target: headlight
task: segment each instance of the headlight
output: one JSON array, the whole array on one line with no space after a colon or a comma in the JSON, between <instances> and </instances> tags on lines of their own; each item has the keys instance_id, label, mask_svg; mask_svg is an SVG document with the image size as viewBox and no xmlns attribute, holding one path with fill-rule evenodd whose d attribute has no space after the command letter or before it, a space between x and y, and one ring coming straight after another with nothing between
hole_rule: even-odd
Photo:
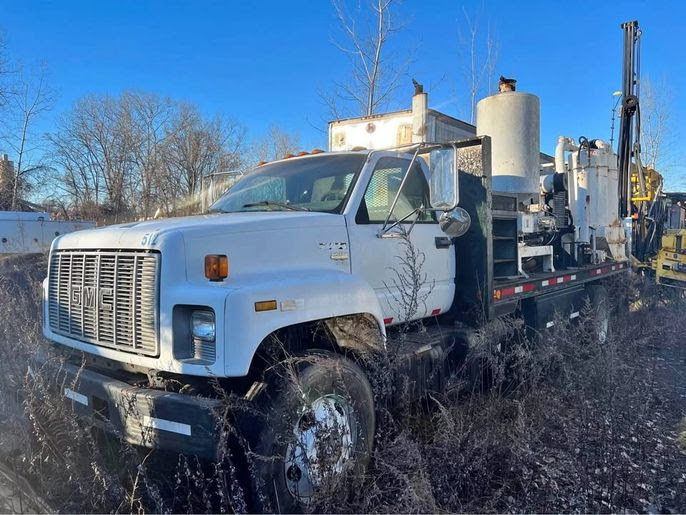
<instances>
[{"instance_id":1,"label":"headlight","mask_svg":"<svg viewBox=\"0 0 686 515\"><path fill-rule=\"evenodd\" d=\"M214 342L216 335L216 329L214 312L210 311L193 311L191 317L191 330L193 338L208 342Z\"/></svg>"}]
</instances>

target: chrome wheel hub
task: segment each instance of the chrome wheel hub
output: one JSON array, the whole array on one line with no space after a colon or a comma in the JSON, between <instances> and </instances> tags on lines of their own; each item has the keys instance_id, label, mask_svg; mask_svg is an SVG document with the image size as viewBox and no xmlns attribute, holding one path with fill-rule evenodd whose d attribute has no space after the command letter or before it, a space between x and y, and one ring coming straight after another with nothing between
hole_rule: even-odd
<instances>
[{"instance_id":1,"label":"chrome wheel hub","mask_svg":"<svg viewBox=\"0 0 686 515\"><path fill-rule=\"evenodd\" d=\"M302 501L307 502L325 479L330 479L342 473L352 454L353 444L353 434L351 426L351 409L346 399L336 395L326 395L317 399L301 411L293 429L293 441L288 445L284 467L285 479L290 493Z\"/></svg>"},{"instance_id":2,"label":"chrome wheel hub","mask_svg":"<svg viewBox=\"0 0 686 515\"><path fill-rule=\"evenodd\" d=\"M610 316L609 311L606 307L602 306L598 313L596 322L597 326L597 334L599 343L603 345L607 343L608 338L609 334L609 320Z\"/></svg>"}]
</instances>

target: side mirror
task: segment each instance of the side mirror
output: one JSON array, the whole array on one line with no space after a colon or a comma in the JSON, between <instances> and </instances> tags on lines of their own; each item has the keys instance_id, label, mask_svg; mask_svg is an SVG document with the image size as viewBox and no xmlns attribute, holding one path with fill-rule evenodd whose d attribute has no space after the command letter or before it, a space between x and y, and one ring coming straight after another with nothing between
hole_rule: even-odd
<instances>
[{"instance_id":1,"label":"side mirror","mask_svg":"<svg viewBox=\"0 0 686 515\"><path fill-rule=\"evenodd\" d=\"M447 212L456 208L459 202L458 175L456 149L453 147L437 149L430 152L430 203L433 208Z\"/></svg>"},{"instance_id":2,"label":"side mirror","mask_svg":"<svg viewBox=\"0 0 686 515\"><path fill-rule=\"evenodd\" d=\"M450 212L444 212L439 219L439 224L442 231L450 237L459 237L465 234L468 230L471 224L471 218L468 212L459 206Z\"/></svg>"}]
</instances>

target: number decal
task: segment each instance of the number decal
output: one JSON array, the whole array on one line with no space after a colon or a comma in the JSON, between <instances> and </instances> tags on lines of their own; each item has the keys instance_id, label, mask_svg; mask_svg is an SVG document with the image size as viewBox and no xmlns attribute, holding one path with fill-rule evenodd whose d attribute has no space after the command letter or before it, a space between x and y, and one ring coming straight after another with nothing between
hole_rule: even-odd
<instances>
[{"instance_id":1,"label":"number decal","mask_svg":"<svg viewBox=\"0 0 686 515\"><path fill-rule=\"evenodd\" d=\"M156 244L158 233L157 235L154 231L153 233L147 233L143 235L141 242L141 246L145 246L148 245L153 246Z\"/></svg>"}]
</instances>

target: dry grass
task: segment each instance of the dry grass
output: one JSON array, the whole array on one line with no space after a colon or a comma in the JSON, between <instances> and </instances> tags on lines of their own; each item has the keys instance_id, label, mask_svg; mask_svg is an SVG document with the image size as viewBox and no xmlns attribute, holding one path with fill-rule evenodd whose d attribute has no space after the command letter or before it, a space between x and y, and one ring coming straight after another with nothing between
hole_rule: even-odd
<instances>
[{"instance_id":1,"label":"dry grass","mask_svg":"<svg viewBox=\"0 0 686 515\"><path fill-rule=\"evenodd\" d=\"M686 353L679 321L686 312L685 301L641 282L631 286L640 296L640 303L616 319L611 339L603 346L592 340L588 324L570 325L560 320L554 332L536 345L521 336L515 323L497 330L512 333L507 350L493 346L494 334L484 331L470 361L488 367L489 389L472 381L474 367L466 366L452 377L447 393L433 395L419 406L401 401L404 386L391 373L398 363L392 352L377 357L370 365L370 379L379 408L376 444L367 476L355 478L356 489L333 488L309 507L313 511L342 512L606 512L662 510L686 511L686 453L678 444L686 445L686 430L677 424L686 414ZM237 480L250 471L228 443L218 464L202 463L193 458L141 451L91 429L88 421L77 420L66 405L51 394L50 377L25 372L28 359L37 352L51 352L40 335L38 302L45 261L16 261L0 264L0 360L3 368L0 377L0 456L17 464L43 495L64 512L217 512L246 511L249 505L244 482ZM227 440L240 441L229 411L219 417ZM226 407L231 410L251 408L226 394Z\"/></svg>"}]
</instances>

